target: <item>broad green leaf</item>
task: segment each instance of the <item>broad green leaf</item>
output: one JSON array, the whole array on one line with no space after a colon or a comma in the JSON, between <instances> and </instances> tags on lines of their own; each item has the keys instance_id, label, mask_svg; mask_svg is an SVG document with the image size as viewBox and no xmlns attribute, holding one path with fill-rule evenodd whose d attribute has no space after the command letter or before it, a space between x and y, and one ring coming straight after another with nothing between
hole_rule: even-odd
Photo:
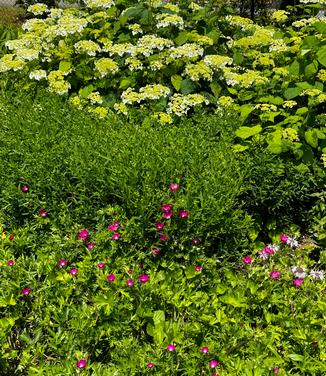
<instances>
[{"instance_id":1,"label":"broad green leaf","mask_svg":"<svg viewBox=\"0 0 326 376\"><path fill-rule=\"evenodd\" d=\"M245 104L240 107L240 115L242 119L243 120L247 119L247 118L249 115L255 108L254 106L247 104Z\"/></svg>"},{"instance_id":2,"label":"broad green leaf","mask_svg":"<svg viewBox=\"0 0 326 376\"><path fill-rule=\"evenodd\" d=\"M188 32L184 31L183 31L178 34L178 35L174 40L177 45L181 45L187 42L188 40Z\"/></svg>"},{"instance_id":3,"label":"broad green leaf","mask_svg":"<svg viewBox=\"0 0 326 376\"><path fill-rule=\"evenodd\" d=\"M143 7L132 7L127 9L123 12L123 16L128 17L141 17L144 9Z\"/></svg>"},{"instance_id":4,"label":"broad green leaf","mask_svg":"<svg viewBox=\"0 0 326 376\"><path fill-rule=\"evenodd\" d=\"M182 80L183 80L181 76L179 75L173 75L171 78L171 82L176 91L180 91L181 85Z\"/></svg>"},{"instance_id":5,"label":"broad green leaf","mask_svg":"<svg viewBox=\"0 0 326 376\"><path fill-rule=\"evenodd\" d=\"M289 354L288 356L291 360L296 361L302 362L304 358L302 355L298 354Z\"/></svg>"},{"instance_id":6,"label":"broad green leaf","mask_svg":"<svg viewBox=\"0 0 326 376\"><path fill-rule=\"evenodd\" d=\"M304 70L305 74L305 77L309 79L310 78L314 76L318 70L318 63L315 59L314 61L307 65Z\"/></svg>"},{"instance_id":7,"label":"broad green leaf","mask_svg":"<svg viewBox=\"0 0 326 376\"><path fill-rule=\"evenodd\" d=\"M215 97L218 98L222 89L221 85L219 84L215 81L214 81L210 84L210 88Z\"/></svg>"},{"instance_id":8,"label":"broad green leaf","mask_svg":"<svg viewBox=\"0 0 326 376\"><path fill-rule=\"evenodd\" d=\"M303 40L302 47L304 49L310 49L319 46L320 42L318 38L316 36L310 35L312 36L308 36Z\"/></svg>"},{"instance_id":9,"label":"broad green leaf","mask_svg":"<svg viewBox=\"0 0 326 376\"><path fill-rule=\"evenodd\" d=\"M306 141L311 147L316 148L318 145L318 135L316 131L314 130L307 130L305 133L305 139Z\"/></svg>"},{"instance_id":10,"label":"broad green leaf","mask_svg":"<svg viewBox=\"0 0 326 376\"><path fill-rule=\"evenodd\" d=\"M185 95L192 93L196 90L196 84L192 81L188 79L185 79L181 81L180 90L181 88L181 93Z\"/></svg>"},{"instance_id":11,"label":"broad green leaf","mask_svg":"<svg viewBox=\"0 0 326 376\"><path fill-rule=\"evenodd\" d=\"M324 46L320 48L317 53L317 58L320 63L325 67L326 67L326 46Z\"/></svg>"},{"instance_id":12,"label":"broad green leaf","mask_svg":"<svg viewBox=\"0 0 326 376\"><path fill-rule=\"evenodd\" d=\"M123 78L120 82L119 88L121 89L125 89L132 85L133 81L132 79L128 78Z\"/></svg>"},{"instance_id":13,"label":"broad green leaf","mask_svg":"<svg viewBox=\"0 0 326 376\"><path fill-rule=\"evenodd\" d=\"M165 322L165 315L164 311L160 310L156 311L154 311L153 317L153 321L155 326L160 325Z\"/></svg>"},{"instance_id":14,"label":"broad green leaf","mask_svg":"<svg viewBox=\"0 0 326 376\"><path fill-rule=\"evenodd\" d=\"M83 98L87 98L93 91L94 90L94 86L93 85L89 85L85 87L80 89L79 91L79 95Z\"/></svg>"},{"instance_id":15,"label":"broad green leaf","mask_svg":"<svg viewBox=\"0 0 326 376\"><path fill-rule=\"evenodd\" d=\"M249 127L244 126L239 128L235 133L237 137L244 139L246 139L260 133L262 131L262 127L259 125L255 125L257 126Z\"/></svg>"},{"instance_id":16,"label":"broad green leaf","mask_svg":"<svg viewBox=\"0 0 326 376\"><path fill-rule=\"evenodd\" d=\"M324 22L316 22L312 24L311 27L315 28L317 31L325 35L326 35L326 23Z\"/></svg>"},{"instance_id":17,"label":"broad green leaf","mask_svg":"<svg viewBox=\"0 0 326 376\"><path fill-rule=\"evenodd\" d=\"M294 60L292 64L288 67L290 74L294 76L299 76L300 70L300 62L299 64L298 60Z\"/></svg>"},{"instance_id":18,"label":"broad green leaf","mask_svg":"<svg viewBox=\"0 0 326 376\"><path fill-rule=\"evenodd\" d=\"M287 88L284 92L284 94L285 98L289 100L294 98L298 96L301 92L301 89L297 87L293 87L291 88Z\"/></svg>"},{"instance_id":19,"label":"broad green leaf","mask_svg":"<svg viewBox=\"0 0 326 376\"><path fill-rule=\"evenodd\" d=\"M236 144L232 146L232 147L234 151L234 152L238 153L236 152L241 152L247 149L248 149L249 146L244 145L240 144Z\"/></svg>"}]
</instances>

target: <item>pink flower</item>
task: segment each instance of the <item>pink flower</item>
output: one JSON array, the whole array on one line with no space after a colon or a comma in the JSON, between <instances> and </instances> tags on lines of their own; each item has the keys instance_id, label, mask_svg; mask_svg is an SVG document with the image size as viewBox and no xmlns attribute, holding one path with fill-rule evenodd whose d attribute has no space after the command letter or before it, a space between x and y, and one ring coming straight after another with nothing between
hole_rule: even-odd
<instances>
[{"instance_id":1,"label":"pink flower","mask_svg":"<svg viewBox=\"0 0 326 376\"><path fill-rule=\"evenodd\" d=\"M61 267L63 267L67 265L67 261L65 259L61 259L58 261L58 265Z\"/></svg>"},{"instance_id":2,"label":"pink flower","mask_svg":"<svg viewBox=\"0 0 326 376\"><path fill-rule=\"evenodd\" d=\"M134 281L131 279L127 279L126 282L127 286L133 286L134 285Z\"/></svg>"},{"instance_id":3,"label":"pink flower","mask_svg":"<svg viewBox=\"0 0 326 376\"><path fill-rule=\"evenodd\" d=\"M163 234L161 234L159 238L160 241L167 241L168 238L167 235Z\"/></svg>"},{"instance_id":4,"label":"pink flower","mask_svg":"<svg viewBox=\"0 0 326 376\"><path fill-rule=\"evenodd\" d=\"M180 187L178 183L171 183L169 186L169 187L172 192L176 192L178 191Z\"/></svg>"},{"instance_id":5,"label":"pink flower","mask_svg":"<svg viewBox=\"0 0 326 376\"><path fill-rule=\"evenodd\" d=\"M90 250L94 249L95 245L94 243L89 243L88 245L87 243L87 248Z\"/></svg>"},{"instance_id":6,"label":"pink flower","mask_svg":"<svg viewBox=\"0 0 326 376\"><path fill-rule=\"evenodd\" d=\"M101 262L100 261L97 265L97 266L99 269L103 269L105 267L105 263Z\"/></svg>"},{"instance_id":7,"label":"pink flower","mask_svg":"<svg viewBox=\"0 0 326 376\"><path fill-rule=\"evenodd\" d=\"M216 368L218 365L218 361L216 360L211 360L209 363L210 368Z\"/></svg>"},{"instance_id":8,"label":"pink flower","mask_svg":"<svg viewBox=\"0 0 326 376\"><path fill-rule=\"evenodd\" d=\"M71 268L69 272L71 275L77 275L78 273L78 269L76 268Z\"/></svg>"},{"instance_id":9,"label":"pink flower","mask_svg":"<svg viewBox=\"0 0 326 376\"><path fill-rule=\"evenodd\" d=\"M166 219L167 220L172 218L173 212L171 211L167 212L164 212L163 216L165 220Z\"/></svg>"},{"instance_id":10,"label":"pink flower","mask_svg":"<svg viewBox=\"0 0 326 376\"><path fill-rule=\"evenodd\" d=\"M254 261L253 260L250 256L246 256L243 258L243 262L246 264L250 264Z\"/></svg>"},{"instance_id":11,"label":"pink flower","mask_svg":"<svg viewBox=\"0 0 326 376\"><path fill-rule=\"evenodd\" d=\"M143 274L138 277L140 278L138 278L141 283L145 283L149 281L149 276L145 274Z\"/></svg>"},{"instance_id":12,"label":"pink flower","mask_svg":"<svg viewBox=\"0 0 326 376\"><path fill-rule=\"evenodd\" d=\"M161 222L157 222L155 225L156 229L160 231L161 230L164 228L164 224Z\"/></svg>"},{"instance_id":13,"label":"pink flower","mask_svg":"<svg viewBox=\"0 0 326 376\"><path fill-rule=\"evenodd\" d=\"M13 241L15 236L13 233L11 235L10 233L9 240L12 241Z\"/></svg>"},{"instance_id":14,"label":"pink flower","mask_svg":"<svg viewBox=\"0 0 326 376\"><path fill-rule=\"evenodd\" d=\"M117 221L114 222L114 223L108 226L108 230L111 232L114 232L118 230L120 226L119 222Z\"/></svg>"},{"instance_id":15,"label":"pink flower","mask_svg":"<svg viewBox=\"0 0 326 376\"><path fill-rule=\"evenodd\" d=\"M188 218L189 216L189 212L186 210L180 210L179 213L179 217L183 219Z\"/></svg>"},{"instance_id":16,"label":"pink flower","mask_svg":"<svg viewBox=\"0 0 326 376\"><path fill-rule=\"evenodd\" d=\"M147 364L148 369L149 368L153 368L154 367L154 363L150 362L148 363Z\"/></svg>"},{"instance_id":17,"label":"pink flower","mask_svg":"<svg viewBox=\"0 0 326 376\"><path fill-rule=\"evenodd\" d=\"M212 376L221 376L218 374L214 373L212 374L210 375Z\"/></svg>"},{"instance_id":18,"label":"pink flower","mask_svg":"<svg viewBox=\"0 0 326 376\"><path fill-rule=\"evenodd\" d=\"M155 255L159 255L160 253L160 249L158 248L153 248L152 250L152 254Z\"/></svg>"},{"instance_id":19,"label":"pink flower","mask_svg":"<svg viewBox=\"0 0 326 376\"><path fill-rule=\"evenodd\" d=\"M114 282L116 280L116 276L113 274L111 274L106 277L106 278L108 282Z\"/></svg>"},{"instance_id":20,"label":"pink flower","mask_svg":"<svg viewBox=\"0 0 326 376\"><path fill-rule=\"evenodd\" d=\"M89 236L89 232L85 229L84 229L80 231L78 235L78 239L85 241L86 241Z\"/></svg>"},{"instance_id":21,"label":"pink flower","mask_svg":"<svg viewBox=\"0 0 326 376\"><path fill-rule=\"evenodd\" d=\"M201 352L205 354L209 352L209 351L208 347L202 347L201 350Z\"/></svg>"},{"instance_id":22,"label":"pink flower","mask_svg":"<svg viewBox=\"0 0 326 376\"><path fill-rule=\"evenodd\" d=\"M192 242L193 245L197 245L201 243L201 240L199 239L193 239Z\"/></svg>"},{"instance_id":23,"label":"pink flower","mask_svg":"<svg viewBox=\"0 0 326 376\"><path fill-rule=\"evenodd\" d=\"M267 246L263 248L262 252L266 254L270 255L275 253L274 249L268 246Z\"/></svg>"},{"instance_id":24,"label":"pink flower","mask_svg":"<svg viewBox=\"0 0 326 376\"><path fill-rule=\"evenodd\" d=\"M78 368L82 369L87 367L87 361L85 359L81 359L77 361L76 364L77 368Z\"/></svg>"},{"instance_id":25,"label":"pink flower","mask_svg":"<svg viewBox=\"0 0 326 376\"><path fill-rule=\"evenodd\" d=\"M14 261L12 260L8 260L7 263L8 266L13 266L14 265Z\"/></svg>"},{"instance_id":26,"label":"pink flower","mask_svg":"<svg viewBox=\"0 0 326 376\"><path fill-rule=\"evenodd\" d=\"M30 294L31 290L30 288L23 288L21 291L22 294L27 296L28 295Z\"/></svg>"},{"instance_id":27,"label":"pink flower","mask_svg":"<svg viewBox=\"0 0 326 376\"><path fill-rule=\"evenodd\" d=\"M274 367L273 370L274 374L278 374L279 370L279 368L278 367Z\"/></svg>"},{"instance_id":28,"label":"pink flower","mask_svg":"<svg viewBox=\"0 0 326 376\"><path fill-rule=\"evenodd\" d=\"M25 185L21 187L21 191L25 193L29 191L29 187L26 185Z\"/></svg>"},{"instance_id":29,"label":"pink flower","mask_svg":"<svg viewBox=\"0 0 326 376\"><path fill-rule=\"evenodd\" d=\"M170 343L167 347L167 351L171 352L175 351L176 347L175 345L171 344Z\"/></svg>"},{"instance_id":30,"label":"pink flower","mask_svg":"<svg viewBox=\"0 0 326 376\"><path fill-rule=\"evenodd\" d=\"M47 215L47 211L44 209L40 209L39 211L39 215L42 217L46 217Z\"/></svg>"},{"instance_id":31,"label":"pink flower","mask_svg":"<svg viewBox=\"0 0 326 376\"><path fill-rule=\"evenodd\" d=\"M120 239L120 237L121 237L119 233L114 233L111 238L112 240L116 240L115 241Z\"/></svg>"},{"instance_id":32,"label":"pink flower","mask_svg":"<svg viewBox=\"0 0 326 376\"><path fill-rule=\"evenodd\" d=\"M299 278L297 278L293 280L293 285L296 287L300 287L304 282L304 280Z\"/></svg>"},{"instance_id":33,"label":"pink flower","mask_svg":"<svg viewBox=\"0 0 326 376\"><path fill-rule=\"evenodd\" d=\"M170 212L172 209L172 205L170 204L163 204L162 207L162 211L166 213L166 212Z\"/></svg>"},{"instance_id":34,"label":"pink flower","mask_svg":"<svg viewBox=\"0 0 326 376\"><path fill-rule=\"evenodd\" d=\"M269 273L270 277L274 279L279 279L281 275L281 273L277 271L273 271Z\"/></svg>"},{"instance_id":35,"label":"pink flower","mask_svg":"<svg viewBox=\"0 0 326 376\"><path fill-rule=\"evenodd\" d=\"M198 265L195 266L195 271L197 272L201 272L202 268L202 266Z\"/></svg>"},{"instance_id":36,"label":"pink flower","mask_svg":"<svg viewBox=\"0 0 326 376\"><path fill-rule=\"evenodd\" d=\"M280 237L281 242L283 243L287 243L287 242L289 238L287 235L283 234L281 234Z\"/></svg>"}]
</instances>

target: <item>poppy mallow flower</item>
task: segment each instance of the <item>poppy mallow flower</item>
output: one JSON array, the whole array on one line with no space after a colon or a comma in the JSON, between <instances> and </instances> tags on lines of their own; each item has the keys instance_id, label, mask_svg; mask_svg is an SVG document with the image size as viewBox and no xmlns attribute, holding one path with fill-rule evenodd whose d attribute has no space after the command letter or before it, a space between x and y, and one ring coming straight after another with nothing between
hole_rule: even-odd
<instances>
[{"instance_id":1,"label":"poppy mallow flower","mask_svg":"<svg viewBox=\"0 0 326 376\"><path fill-rule=\"evenodd\" d=\"M145 283L149 281L149 276L145 274L143 274L138 277L140 278L138 278L141 283Z\"/></svg>"},{"instance_id":2,"label":"poppy mallow flower","mask_svg":"<svg viewBox=\"0 0 326 376\"><path fill-rule=\"evenodd\" d=\"M81 359L77 361L76 364L77 368L78 368L82 369L87 367L87 361L85 359Z\"/></svg>"},{"instance_id":3,"label":"poppy mallow flower","mask_svg":"<svg viewBox=\"0 0 326 376\"><path fill-rule=\"evenodd\" d=\"M270 277L274 279L279 279L281 275L281 273L277 271L273 271L269 273Z\"/></svg>"},{"instance_id":4,"label":"poppy mallow flower","mask_svg":"<svg viewBox=\"0 0 326 376\"><path fill-rule=\"evenodd\" d=\"M147 364L147 368L153 368L154 367L154 363L150 362L148 363Z\"/></svg>"},{"instance_id":5,"label":"poppy mallow flower","mask_svg":"<svg viewBox=\"0 0 326 376\"><path fill-rule=\"evenodd\" d=\"M300 287L304 282L304 280L299 278L297 278L293 280L293 285L296 287Z\"/></svg>"},{"instance_id":6,"label":"poppy mallow flower","mask_svg":"<svg viewBox=\"0 0 326 376\"><path fill-rule=\"evenodd\" d=\"M30 288L23 288L21 291L22 294L26 296L30 294L31 290Z\"/></svg>"},{"instance_id":7,"label":"poppy mallow flower","mask_svg":"<svg viewBox=\"0 0 326 376\"><path fill-rule=\"evenodd\" d=\"M118 230L120 226L119 222L117 221L114 222L114 223L108 226L108 230L111 232L114 232Z\"/></svg>"},{"instance_id":8,"label":"poppy mallow flower","mask_svg":"<svg viewBox=\"0 0 326 376\"><path fill-rule=\"evenodd\" d=\"M169 186L169 187L172 192L176 192L178 191L180 187L178 183L171 183Z\"/></svg>"},{"instance_id":9,"label":"poppy mallow flower","mask_svg":"<svg viewBox=\"0 0 326 376\"><path fill-rule=\"evenodd\" d=\"M171 344L170 343L167 347L167 351L171 352L175 351L176 347L175 345Z\"/></svg>"},{"instance_id":10,"label":"poppy mallow flower","mask_svg":"<svg viewBox=\"0 0 326 376\"><path fill-rule=\"evenodd\" d=\"M243 257L243 262L246 264L250 264L254 261L253 260L250 256L247 256Z\"/></svg>"},{"instance_id":11,"label":"poppy mallow flower","mask_svg":"<svg viewBox=\"0 0 326 376\"><path fill-rule=\"evenodd\" d=\"M216 360L211 360L209 363L210 368L216 368L218 365L218 361Z\"/></svg>"}]
</instances>

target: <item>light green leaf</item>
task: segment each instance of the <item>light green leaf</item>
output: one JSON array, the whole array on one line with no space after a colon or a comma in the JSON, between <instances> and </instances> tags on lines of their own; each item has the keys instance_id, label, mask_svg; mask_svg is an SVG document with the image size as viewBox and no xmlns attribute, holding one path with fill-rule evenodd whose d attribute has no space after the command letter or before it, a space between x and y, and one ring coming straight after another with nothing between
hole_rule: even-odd
<instances>
[{"instance_id":1,"label":"light green leaf","mask_svg":"<svg viewBox=\"0 0 326 376\"><path fill-rule=\"evenodd\" d=\"M59 64L59 70L64 72L68 72L70 70L72 63L69 61L61 61Z\"/></svg>"},{"instance_id":2,"label":"light green leaf","mask_svg":"<svg viewBox=\"0 0 326 376\"><path fill-rule=\"evenodd\" d=\"M311 147L316 148L318 145L318 135L316 131L314 130L307 130L305 133L305 139L306 141Z\"/></svg>"},{"instance_id":3,"label":"light green leaf","mask_svg":"<svg viewBox=\"0 0 326 376\"><path fill-rule=\"evenodd\" d=\"M244 126L239 128L235 133L237 137L244 139L246 139L260 133L262 131L262 127L259 125L255 125L257 126L249 127Z\"/></svg>"},{"instance_id":4,"label":"light green leaf","mask_svg":"<svg viewBox=\"0 0 326 376\"><path fill-rule=\"evenodd\" d=\"M326 67L326 46L324 46L318 50L317 54L317 58L320 63L325 67Z\"/></svg>"},{"instance_id":5,"label":"light green leaf","mask_svg":"<svg viewBox=\"0 0 326 376\"><path fill-rule=\"evenodd\" d=\"M181 85L182 80L183 80L181 76L179 75L172 75L171 80L171 82L176 91L180 91Z\"/></svg>"}]
</instances>

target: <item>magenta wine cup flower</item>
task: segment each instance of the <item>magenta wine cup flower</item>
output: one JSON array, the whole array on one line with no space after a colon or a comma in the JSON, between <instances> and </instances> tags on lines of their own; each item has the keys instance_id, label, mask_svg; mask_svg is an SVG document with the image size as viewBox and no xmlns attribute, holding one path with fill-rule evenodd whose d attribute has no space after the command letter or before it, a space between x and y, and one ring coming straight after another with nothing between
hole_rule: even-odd
<instances>
[{"instance_id":1,"label":"magenta wine cup flower","mask_svg":"<svg viewBox=\"0 0 326 376\"><path fill-rule=\"evenodd\" d=\"M171 352L175 351L176 347L175 345L171 344L170 343L167 347L167 351Z\"/></svg>"},{"instance_id":2,"label":"magenta wine cup flower","mask_svg":"<svg viewBox=\"0 0 326 376\"><path fill-rule=\"evenodd\" d=\"M155 225L156 229L160 231L161 230L164 228L164 224L161 222L157 222Z\"/></svg>"},{"instance_id":3,"label":"magenta wine cup flower","mask_svg":"<svg viewBox=\"0 0 326 376\"><path fill-rule=\"evenodd\" d=\"M115 232L119 229L120 225L118 221L115 221L114 223L108 226L108 230L111 232Z\"/></svg>"},{"instance_id":4,"label":"magenta wine cup flower","mask_svg":"<svg viewBox=\"0 0 326 376\"><path fill-rule=\"evenodd\" d=\"M279 368L278 367L274 367L273 370L274 374L278 374L279 370Z\"/></svg>"},{"instance_id":5,"label":"magenta wine cup flower","mask_svg":"<svg viewBox=\"0 0 326 376\"><path fill-rule=\"evenodd\" d=\"M189 217L189 212L186 210L180 210L179 215L180 218L185 219Z\"/></svg>"},{"instance_id":6,"label":"magenta wine cup flower","mask_svg":"<svg viewBox=\"0 0 326 376\"><path fill-rule=\"evenodd\" d=\"M173 192L177 192L178 191L180 187L178 183L172 183L169 185L169 189Z\"/></svg>"},{"instance_id":7,"label":"magenta wine cup flower","mask_svg":"<svg viewBox=\"0 0 326 376\"><path fill-rule=\"evenodd\" d=\"M172 218L173 212L171 211L167 212L164 212L163 216L165 220L166 219L167 220Z\"/></svg>"},{"instance_id":8,"label":"magenta wine cup flower","mask_svg":"<svg viewBox=\"0 0 326 376\"><path fill-rule=\"evenodd\" d=\"M61 259L58 261L58 265L61 267L67 266L67 261L65 259Z\"/></svg>"},{"instance_id":9,"label":"magenta wine cup flower","mask_svg":"<svg viewBox=\"0 0 326 376\"><path fill-rule=\"evenodd\" d=\"M99 269L103 269L105 267L105 263L101 262L100 261L97 265L97 266Z\"/></svg>"},{"instance_id":10,"label":"magenta wine cup flower","mask_svg":"<svg viewBox=\"0 0 326 376\"><path fill-rule=\"evenodd\" d=\"M21 187L21 191L25 193L29 191L29 187L26 185L25 185Z\"/></svg>"},{"instance_id":11,"label":"magenta wine cup flower","mask_svg":"<svg viewBox=\"0 0 326 376\"><path fill-rule=\"evenodd\" d=\"M208 346L207 348L206 346L201 348L201 352L205 354L209 352Z\"/></svg>"},{"instance_id":12,"label":"magenta wine cup flower","mask_svg":"<svg viewBox=\"0 0 326 376\"><path fill-rule=\"evenodd\" d=\"M218 361L216 360L211 360L209 363L210 368L216 368L218 365Z\"/></svg>"},{"instance_id":13,"label":"magenta wine cup flower","mask_svg":"<svg viewBox=\"0 0 326 376\"><path fill-rule=\"evenodd\" d=\"M141 283L143 283L143 284L148 282L149 280L149 276L145 274L143 274L138 277L140 278L138 278Z\"/></svg>"},{"instance_id":14,"label":"magenta wine cup flower","mask_svg":"<svg viewBox=\"0 0 326 376\"><path fill-rule=\"evenodd\" d=\"M7 263L8 266L13 266L14 265L14 261L12 260L8 260Z\"/></svg>"},{"instance_id":15,"label":"magenta wine cup flower","mask_svg":"<svg viewBox=\"0 0 326 376\"><path fill-rule=\"evenodd\" d=\"M89 243L88 245L87 243L87 248L90 250L94 249L95 245L94 243Z\"/></svg>"},{"instance_id":16,"label":"magenta wine cup flower","mask_svg":"<svg viewBox=\"0 0 326 376\"><path fill-rule=\"evenodd\" d=\"M243 262L246 264L250 264L254 261L253 260L250 256L247 256L243 257Z\"/></svg>"},{"instance_id":17,"label":"magenta wine cup flower","mask_svg":"<svg viewBox=\"0 0 326 376\"><path fill-rule=\"evenodd\" d=\"M80 231L78 235L78 239L85 241L86 241L89 236L89 232L85 229L84 229Z\"/></svg>"},{"instance_id":18,"label":"magenta wine cup flower","mask_svg":"<svg viewBox=\"0 0 326 376\"><path fill-rule=\"evenodd\" d=\"M12 241L13 241L15 236L13 233L11 235L10 233L9 240Z\"/></svg>"},{"instance_id":19,"label":"magenta wine cup flower","mask_svg":"<svg viewBox=\"0 0 326 376\"><path fill-rule=\"evenodd\" d=\"M165 212L169 212L171 211L173 206L170 204L163 204L162 207L162 211Z\"/></svg>"},{"instance_id":20,"label":"magenta wine cup flower","mask_svg":"<svg viewBox=\"0 0 326 376\"><path fill-rule=\"evenodd\" d=\"M21 291L22 294L27 296L28 295L30 294L31 290L30 288L23 288Z\"/></svg>"},{"instance_id":21,"label":"magenta wine cup flower","mask_svg":"<svg viewBox=\"0 0 326 376\"><path fill-rule=\"evenodd\" d=\"M106 277L106 278L108 282L114 282L116 280L116 276L113 274L111 274Z\"/></svg>"},{"instance_id":22,"label":"magenta wine cup flower","mask_svg":"<svg viewBox=\"0 0 326 376\"><path fill-rule=\"evenodd\" d=\"M147 364L147 368L151 368L150 369L154 367L154 363L150 362L148 363Z\"/></svg>"},{"instance_id":23,"label":"magenta wine cup flower","mask_svg":"<svg viewBox=\"0 0 326 376\"><path fill-rule=\"evenodd\" d=\"M279 279L281 275L281 273L277 271L273 271L269 273L270 277L274 279Z\"/></svg>"},{"instance_id":24,"label":"magenta wine cup flower","mask_svg":"<svg viewBox=\"0 0 326 376\"><path fill-rule=\"evenodd\" d=\"M198 265L195 266L195 271L197 272L201 272L202 268L202 266Z\"/></svg>"},{"instance_id":25,"label":"magenta wine cup flower","mask_svg":"<svg viewBox=\"0 0 326 376\"><path fill-rule=\"evenodd\" d=\"M77 275L78 273L78 269L76 268L71 268L69 272L71 275Z\"/></svg>"},{"instance_id":26,"label":"magenta wine cup flower","mask_svg":"<svg viewBox=\"0 0 326 376\"><path fill-rule=\"evenodd\" d=\"M87 367L87 361L85 359L81 359L77 361L76 364L77 368L83 369Z\"/></svg>"},{"instance_id":27,"label":"magenta wine cup flower","mask_svg":"<svg viewBox=\"0 0 326 376\"><path fill-rule=\"evenodd\" d=\"M197 239L192 239L192 243L193 245L197 245L201 243L201 240L196 238Z\"/></svg>"},{"instance_id":28,"label":"magenta wine cup flower","mask_svg":"<svg viewBox=\"0 0 326 376\"><path fill-rule=\"evenodd\" d=\"M39 211L39 215L42 217L46 217L47 215L47 211L44 209L40 209Z\"/></svg>"},{"instance_id":29,"label":"magenta wine cup flower","mask_svg":"<svg viewBox=\"0 0 326 376\"><path fill-rule=\"evenodd\" d=\"M280 237L281 242L283 243L287 243L289 237L285 234L281 234Z\"/></svg>"},{"instance_id":30,"label":"magenta wine cup flower","mask_svg":"<svg viewBox=\"0 0 326 376\"><path fill-rule=\"evenodd\" d=\"M114 233L111 238L111 239L115 241L120 239L120 237L121 237L119 233Z\"/></svg>"},{"instance_id":31,"label":"magenta wine cup flower","mask_svg":"<svg viewBox=\"0 0 326 376\"><path fill-rule=\"evenodd\" d=\"M152 254L155 255L159 255L161 251L160 250L159 248L153 248L152 250Z\"/></svg>"},{"instance_id":32,"label":"magenta wine cup flower","mask_svg":"<svg viewBox=\"0 0 326 376\"><path fill-rule=\"evenodd\" d=\"M127 286L133 286L134 284L134 280L130 279L127 279L126 282Z\"/></svg>"},{"instance_id":33,"label":"magenta wine cup flower","mask_svg":"<svg viewBox=\"0 0 326 376\"><path fill-rule=\"evenodd\" d=\"M293 280L293 285L296 287L300 287L304 282L304 280L299 278L297 278Z\"/></svg>"},{"instance_id":34,"label":"magenta wine cup flower","mask_svg":"<svg viewBox=\"0 0 326 376\"><path fill-rule=\"evenodd\" d=\"M168 238L167 235L163 234L161 234L159 238L160 241L167 241Z\"/></svg>"}]
</instances>

